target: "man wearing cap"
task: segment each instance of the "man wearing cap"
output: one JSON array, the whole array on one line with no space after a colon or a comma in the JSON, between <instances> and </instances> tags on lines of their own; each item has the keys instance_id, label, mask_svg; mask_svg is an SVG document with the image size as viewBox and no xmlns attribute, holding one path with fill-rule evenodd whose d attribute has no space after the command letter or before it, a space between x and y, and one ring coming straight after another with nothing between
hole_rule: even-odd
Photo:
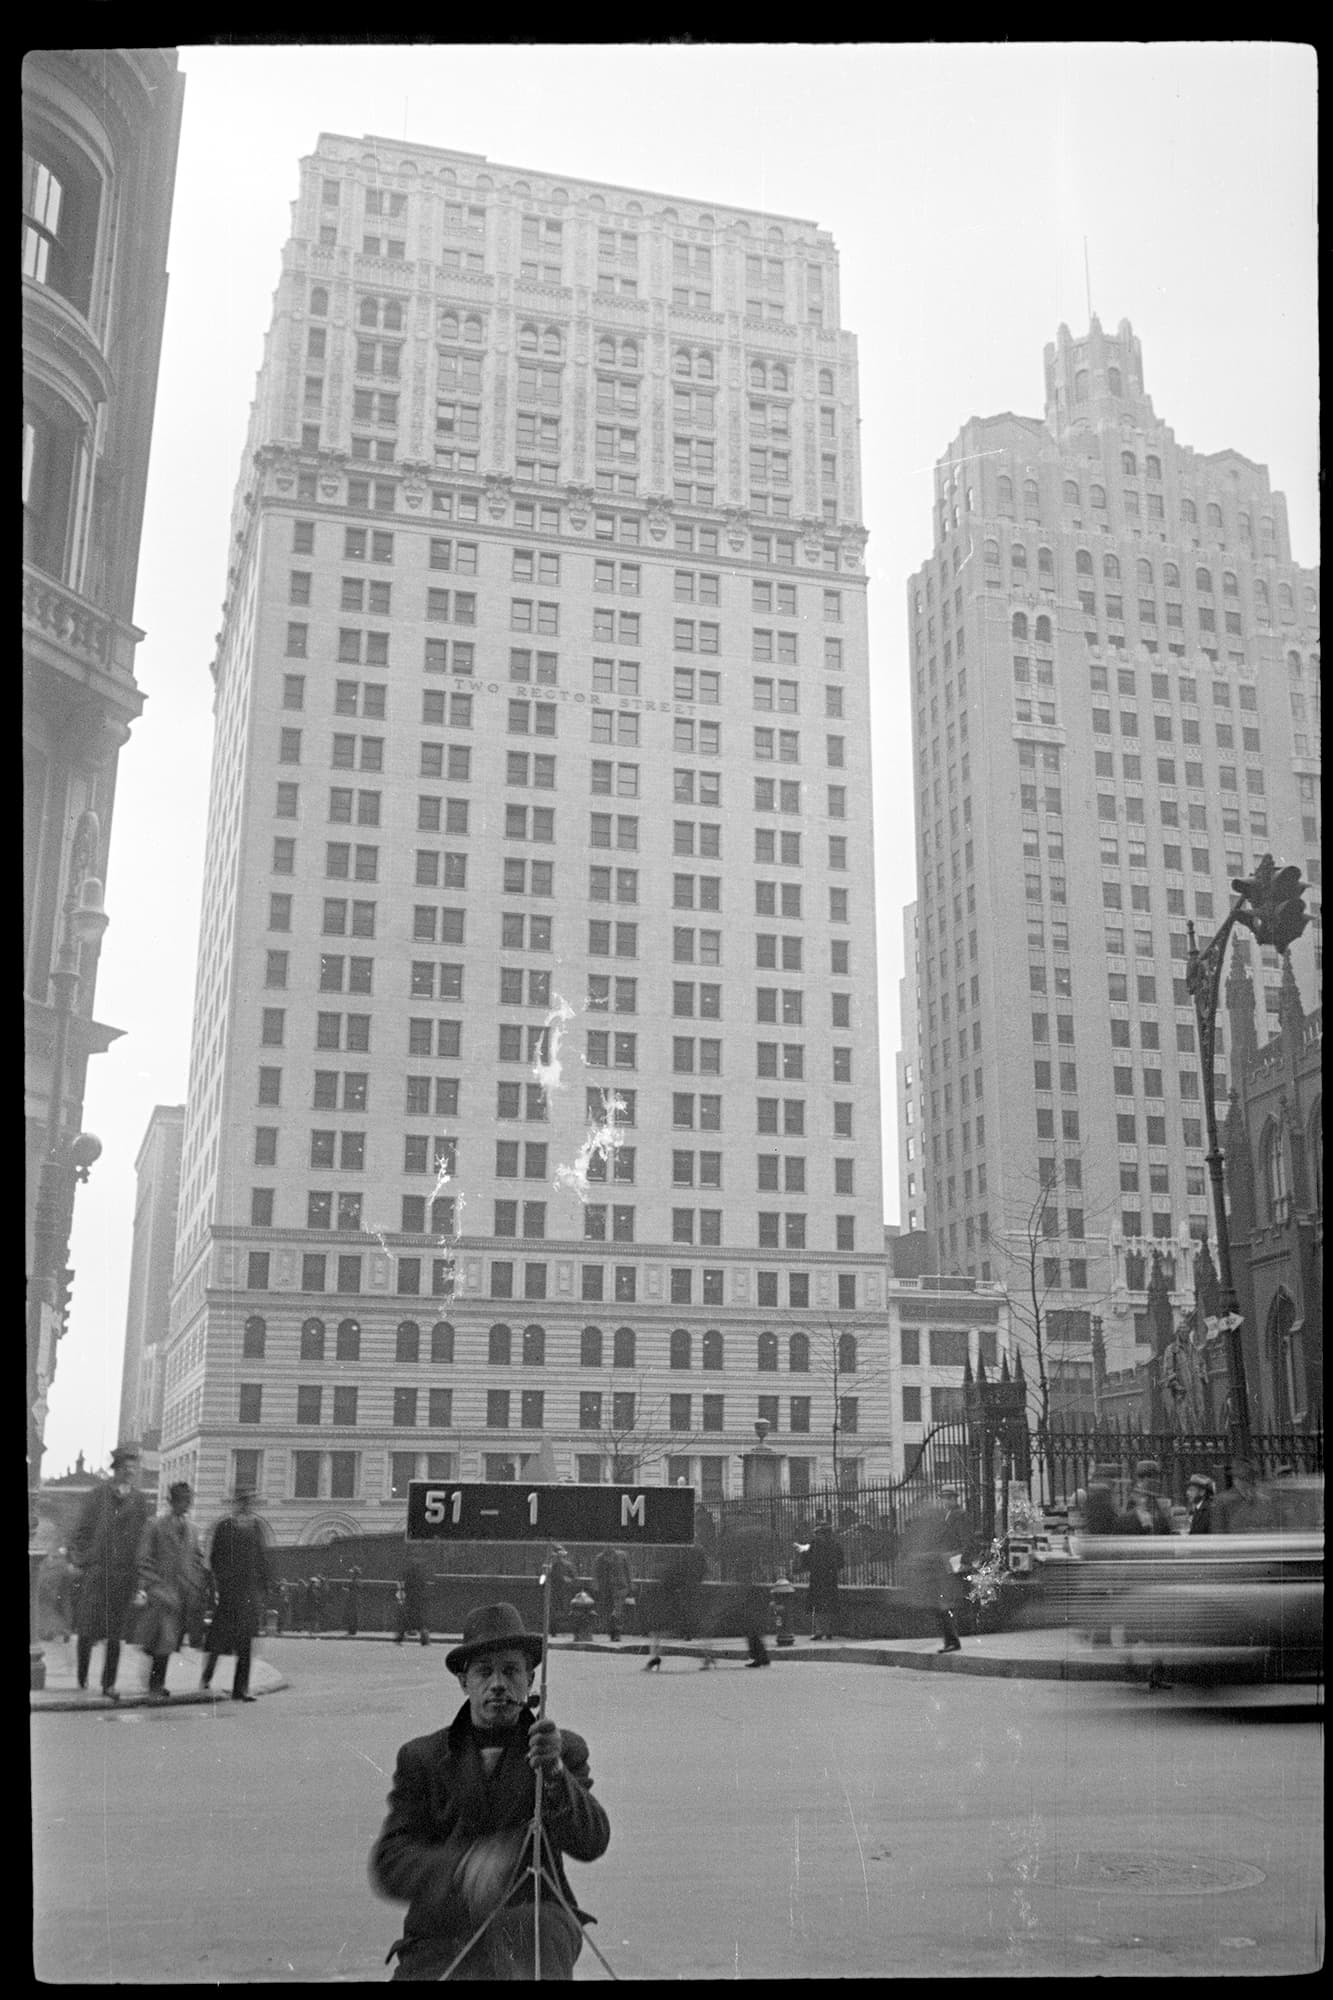
<instances>
[{"instance_id":1,"label":"man wearing cap","mask_svg":"<svg viewBox=\"0 0 1333 2000\"><path fill-rule=\"evenodd\" d=\"M1190 1512L1188 1532L1191 1536L1212 1533L1212 1513L1215 1483L1211 1477L1197 1472L1190 1475L1186 1484L1186 1502Z\"/></svg>"},{"instance_id":2,"label":"man wearing cap","mask_svg":"<svg viewBox=\"0 0 1333 2000\"><path fill-rule=\"evenodd\" d=\"M575 1903L564 1872L563 1857L592 1862L605 1852L611 1835L606 1812L593 1797L587 1745L581 1737L535 1715L531 1689L543 1645L511 1603L476 1608L465 1621L462 1643L447 1654L445 1665L457 1676L468 1699L447 1728L409 1742L399 1750L386 1820L369 1860L372 1886L385 1898L408 1903L404 1932L388 1954L398 1958L394 1981L440 1979L465 1950L450 1976L457 1979L531 1979L539 1918L530 1866L538 1771L542 1776L541 1969L543 1978L569 1980L580 1949L582 1924L591 1920ZM492 1917L480 1940L474 1934Z\"/></svg>"},{"instance_id":3,"label":"man wearing cap","mask_svg":"<svg viewBox=\"0 0 1333 2000\"><path fill-rule=\"evenodd\" d=\"M1161 1468L1157 1461L1145 1458L1136 1464L1129 1507L1120 1524L1122 1533L1170 1534L1172 1530L1170 1504L1160 1492Z\"/></svg>"},{"instance_id":4,"label":"man wearing cap","mask_svg":"<svg viewBox=\"0 0 1333 2000\"><path fill-rule=\"evenodd\" d=\"M120 1443L111 1455L111 1480L100 1482L87 1497L69 1547L70 1559L80 1575L76 1621L77 1641L77 1683L85 1691L93 1645L103 1639L106 1646L101 1678L102 1694L113 1700L119 1699L115 1686L121 1645L137 1583L137 1560L140 1541L152 1515L148 1497L136 1487L140 1456L137 1444Z\"/></svg>"}]
</instances>

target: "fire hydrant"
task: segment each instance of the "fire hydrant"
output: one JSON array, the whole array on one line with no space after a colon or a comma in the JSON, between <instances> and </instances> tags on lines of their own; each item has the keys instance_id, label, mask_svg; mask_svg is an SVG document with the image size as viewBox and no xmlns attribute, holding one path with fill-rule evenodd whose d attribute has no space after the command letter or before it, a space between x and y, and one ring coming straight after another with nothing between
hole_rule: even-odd
<instances>
[{"instance_id":1,"label":"fire hydrant","mask_svg":"<svg viewBox=\"0 0 1333 2000\"><path fill-rule=\"evenodd\" d=\"M781 1575L770 1587L770 1607L773 1618L777 1647L788 1647L794 1645L794 1636L790 1628L791 1601L795 1594L795 1585L787 1578Z\"/></svg>"},{"instance_id":2,"label":"fire hydrant","mask_svg":"<svg viewBox=\"0 0 1333 2000\"><path fill-rule=\"evenodd\" d=\"M576 1641L585 1641L593 1637L596 1606L593 1597L581 1589L570 1600L570 1618L572 1634Z\"/></svg>"}]
</instances>

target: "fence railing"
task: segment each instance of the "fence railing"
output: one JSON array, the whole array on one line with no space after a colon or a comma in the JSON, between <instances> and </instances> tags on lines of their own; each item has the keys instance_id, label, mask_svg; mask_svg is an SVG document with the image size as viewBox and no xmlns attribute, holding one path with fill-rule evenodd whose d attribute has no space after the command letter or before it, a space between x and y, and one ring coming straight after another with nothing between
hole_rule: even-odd
<instances>
[{"instance_id":1,"label":"fence railing","mask_svg":"<svg viewBox=\"0 0 1333 2000\"><path fill-rule=\"evenodd\" d=\"M1121 1482L1131 1481L1136 1463L1152 1459L1160 1466L1162 1491L1182 1500L1188 1475L1197 1471L1212 1477L1221 1492L1234 1446L1226 1432L1150 1430L1125 1422L1067 1425L1056 1422L1033 1433L1033 1458L1046 1469L1052 1504L1059 1507L1071 1504L1078 1490L1085 1489L1094 1464L1114 1467ZM1323 1427L1307 1431L1286 1430L1251 1433L1249 1454L1260 1480L1270 1480L1286 1471L1301 1476L1323 1472Z\"/></svg>"}]
</instances>

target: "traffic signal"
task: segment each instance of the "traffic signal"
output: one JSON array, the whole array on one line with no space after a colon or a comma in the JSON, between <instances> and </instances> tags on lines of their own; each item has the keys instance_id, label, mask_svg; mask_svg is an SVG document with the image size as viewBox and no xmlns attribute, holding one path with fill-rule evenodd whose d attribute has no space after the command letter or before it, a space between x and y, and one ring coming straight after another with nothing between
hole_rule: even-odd
<instances>
[{"instance_id":1,"label":"traffic signal","mask_svg":"<svg viewBox=\"0 0 1333 2000\"><path fill-rule=\"evenodd\" d=\"M1257 866L1253 878L1235 878L1231 886L1242 902L1236 912L1237 919L1251 930L1260 945L1281 954L1289 950L1309 924L1309 915L1304 906L1306 887L1298 867L1291 863L1278 870L1271 855L1265 855Z\"/></svg>"}]
</instances>

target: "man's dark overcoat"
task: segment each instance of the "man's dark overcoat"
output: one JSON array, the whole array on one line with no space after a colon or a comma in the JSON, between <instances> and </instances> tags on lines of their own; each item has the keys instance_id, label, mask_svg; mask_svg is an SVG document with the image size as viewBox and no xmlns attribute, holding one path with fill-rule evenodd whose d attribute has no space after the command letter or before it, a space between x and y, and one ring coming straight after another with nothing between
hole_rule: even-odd
<instances>
[{"instance_id":1,"label":"man's dark overcoat","mask_svg":"<svg viewBox=\"0 0 1333 2000\"><path fill-rule=\"evenodd\" d=\"M138 1546L153 1514L148 1496L135 1488L122 1495L110 1482L102 1482L88 1495L69 1546L70 1556L81 1572L77 1601L76 1630L79 1637L90 1641L123 1640L137 1584Z\"/></svg>"},{"instance_id":2,"label":"man's dark overcoat","mask_svg":"<svg viewBox=\"0 0 1333 2000\"><path fill-rule=\"evenodd\" d=\"M216 1590L216 1602L204 1645L210 1654L231 1654L237 1652L241 1636L254 1637L260 1629L262 1606L270 1584L269 1562L260 1527L240 1528L229 1515L217 1522L211 1542L209 1563Z\"/></svg>"},{"instance_id":3,"label":"man's dark overcoat","mask_svg":"<svg viewBox=\"0 0 1333 2000\"><path fill-rule=\"evenodd\" d=\"M408 1903L403 1936L392 1949L401 1956L395 1979L437 1979L478 1927L478 1918L465 1899L457 1879L460 1865L476 1842L499 1835L511 1835L515 1864L520 1861L535 1808L535 1775L527 1763L528 1734L534 1717L531 1703L509 1735L494 1774L486 1777L467 1703L445 1730L409 1741L399 1750L386 1820L370 1857L371 1885L386 1899ZM564 1872L563 1856L590 1863L600 1857L609 1845L610 1827L604 1808L593 1797L586 1741L562 1729L563 1774L544 1781L542 1824L555 1858L555 1883L580 1922L592 1921L576 1904ZM534 1893L530 1874L521 1874L507 1904L530 1902ZM548 1894L549 1862L543 1872L543 1899Z\"/></svg>"}]
</instances>

